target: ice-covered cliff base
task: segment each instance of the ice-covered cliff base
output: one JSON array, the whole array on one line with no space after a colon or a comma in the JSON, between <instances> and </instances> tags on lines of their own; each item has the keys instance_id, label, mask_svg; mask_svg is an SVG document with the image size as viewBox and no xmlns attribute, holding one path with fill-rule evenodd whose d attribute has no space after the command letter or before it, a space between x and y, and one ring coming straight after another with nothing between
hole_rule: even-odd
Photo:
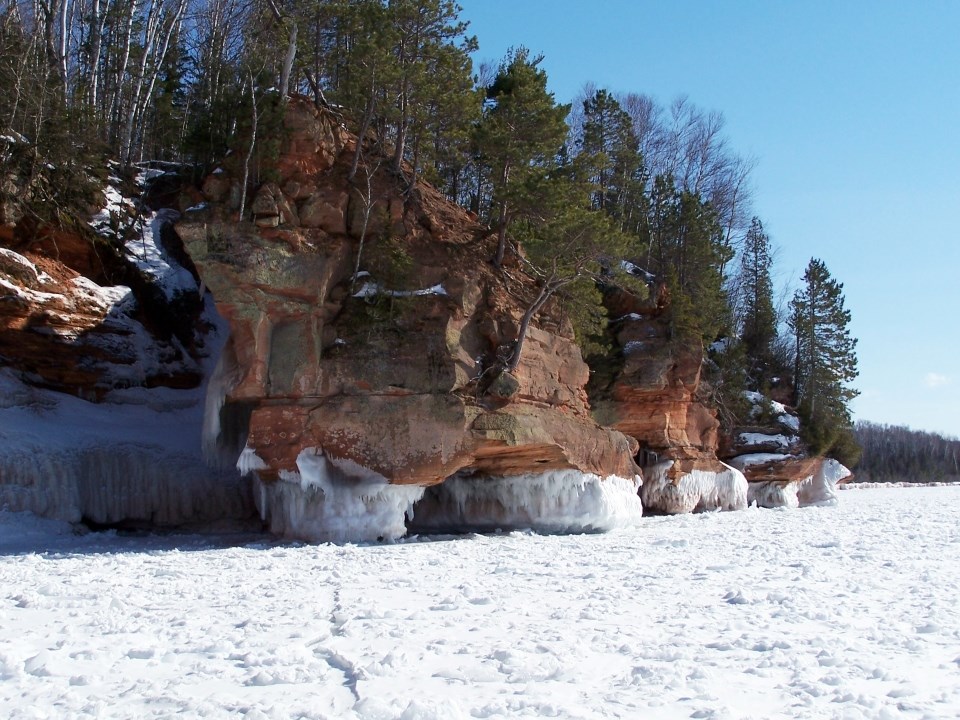
<instances>
[{"instance_id":1,"label":"ice-covered cliff base","mask_svg":"<svg viewBox=\"0 0 960 720\"><path fill-rule=\"evenodd\" d=\"M279 482L265 483L258 482L257 505L270 530L280 536L316 542L396 540L409 532L478 532L527 528L550 533L571 533L605 531L620 526L639 523L643 510L638 494L639 478L599 477L570 470L503 478L453 477L433 488L391 484L378 474L355 463L325 456L321 450L313 448L303 451L297 458L298 473L282 473ZM258 462L251 452L243 453L240 463L245 471L256 470Z\"/></svg>"},{"instance_id":2,"label":"ice-covered cliff base","mask_svg":"<svg viewBox=\"0 0 960 720\"><path fill-rule=\"evenodd\" d=\"M754 482L749 483L748 502L762 507L771 508L784 507L793 508L817 505L835 505L838 501L836 490L837 484L851 475L851 471L836 460L828 458L820 462L813 474L794 480L778 480ZM791 459L791 455L760 453L740 456L729 461L742 471L752 464L759 464L780 460Z\"/></svg>"},{"instance_id":3,"label":"ice-covered cliff base","mask_svg":"<svg viewBox=\"0 0 960 720\"><path fill-rule=\"evenodd\" d=\"M665 461L645 469L645 478L642 490L643 505L651 510L668 514L679 514L697 511L726 510L739 510L747 507L747 481L740 471L724 464L724 470L718 472L694 470L675 479L669 478L669 471L673 465L673 461Z\"/></svg>"},{"instance_id":4,"label":"ice-covered cliff base","mask_svg":"<svg viewBox=\"0 0 960 720\"><path fill-rule=\"evenodd\" d=\"M0 507L15 512L24 511L59 520L107 525L130 524L157 528L250 520L254 513L249 484L233 469L209 469L202 462L199 438L202 389L187 391L134 388L113 393L105 403L95 404L67 395L28 387L7 370L0 370Z\"/></svg>"},{"instance_id":5,"label":"ice-covered cliff base","mask_svg":"<svg viewBox=\"0 0 960 720\"><path fill-rule=\"evenodd\" d=\"M512 477L491 478L472 476L455 476L438 485L427 489L423 497L414 507L410 526L412 531L423 532L508 530L526 528L549 533L569 533L600 532L639 523L642 515L642 504L638 493L640 477L630 479L614 476L603 478L573 470L560 470Z\"/></svg>"}]
</instances>

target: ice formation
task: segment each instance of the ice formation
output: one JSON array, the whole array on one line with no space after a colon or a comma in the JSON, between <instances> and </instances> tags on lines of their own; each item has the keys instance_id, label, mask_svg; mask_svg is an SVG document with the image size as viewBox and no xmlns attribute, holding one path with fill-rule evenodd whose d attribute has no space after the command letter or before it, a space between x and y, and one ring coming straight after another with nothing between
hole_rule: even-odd
<instances>
[{"instance_id":1,"label":"ice formation","mask_svg":"<svg viewBox=\"0 0 960 720\"><path fill-rule=\"evenodd\" d=\"M836 486L838 482L851 475L851 471L835 459L826 459L817 472L806 482L801 485L797 493L799 506L818 505L833 505L837 504Z\"/></svg>"},{"instance_id":2,"label":"ice formation","mask_svg":"<svg viewBox=\"0 0 960 720\"><path fill-rule=\"evenodd\" d=\"M741 471L724 463L725 470L718 472L695 470L682 476L676 484L667 475L673 464L671 460L659 463L646 470L641 494L645 507L672 514L716 510L739 510L747 507L748 495L747 481Z\"/></svg>"},{"instance_id":3,"label":"ice formation","mask_svg":"<svg viewBox=\"0 0 960 720\"><path fill-rule=\"evenodd\" d=\"M222 422L222 411L227 395L239 382L239 371L229 343L220 354L216 364L207 381L201 430L203 458L212 467L229 466L237 462L238 456L246 442L246 421L238 416L234 408L234 417L226 418L238 427L224 428Z\"/></svg>"},{"instance_id":4,"label":"ice formation","mask_svg":"<svg viewBox=\"0 0 960 720\"><path fill-rule=\"evenodd\" d=\"M559 470L538 474L493 478L455 475L439 485L429 488L422 501L415 506L410 528L419 531L485 531L530 528L541 532L560 533L598 532L639 523L642 515L642 505L638 493L640 477L629 479L613 476L603 478L573 470Z\"/></svg>"},{"instance_id":5,"label":"ice formation","mask_svg":"<svg viewBox=\"0 0 960 720\"><path fill-rule=\"evenodd\" d=\"M140 522L159 527L248 518L253 510L249 483L241 480L237 472L207 469L201 461L197 432L200 422L195 391L145 390L139 387L113 394L113 401L95 405L73 397L26 386L5 371L0 378L0 507L16 512L29 511L45 517L70 522L85 520L101 524Z\"/></svg>"},{"instance_id":6,"label":"ice formation","mask_svg":"<svg viewBox=\"0 0 960 720\"><path fill-rule=\"evenodd\" d=\"M340 460L326 456L320 448L306 448L297 456L297 472L281 472L279 481L271 483L257 481L259 492L254 495L262 519L269 524L270 531L284 537L316 542L357 542L398 539L406 533L406 517L423 494L424 487L392 484L382 476L349 460Z\"/></svg>"},{"instance_id":7,"label":"ice formation","mask_svg":"<svg viewBox=\"0 0 960 720\"><path fill-rule=\"evenodd\" d=\"M773 481L771 482L754 482L749 484L748 502L752 505L767 508L776 508L780 507L793 508L799 507L798 488L802 483L794 482ZM803 483L808 482L810 478L806 478Z\"/></svg>"}]
</instances>

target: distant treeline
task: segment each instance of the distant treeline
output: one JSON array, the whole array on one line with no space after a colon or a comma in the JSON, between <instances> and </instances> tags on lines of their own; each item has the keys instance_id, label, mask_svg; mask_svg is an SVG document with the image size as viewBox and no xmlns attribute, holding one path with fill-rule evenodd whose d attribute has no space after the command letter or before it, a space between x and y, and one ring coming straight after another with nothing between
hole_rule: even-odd
<instances>
[{"instance_id":1,"label":"distant treeline","mask_svg":"<svg viewBox=\"0 0 960 720\"><path fill-rule=\"evenodd\" d=\"M856 480L866 482L915 482L938 481L960 482L960 440L927 432L912 430L907 427L884 425L858 420L854 429L856 440L862 448L862 457L856 469Z\"/></svg>"}]
</instances>

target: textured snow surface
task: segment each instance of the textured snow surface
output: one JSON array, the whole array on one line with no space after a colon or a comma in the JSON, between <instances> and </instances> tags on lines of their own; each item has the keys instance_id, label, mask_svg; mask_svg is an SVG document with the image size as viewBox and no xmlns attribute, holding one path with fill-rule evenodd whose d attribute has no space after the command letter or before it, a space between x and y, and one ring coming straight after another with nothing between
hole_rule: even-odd
<instances>
[{"instance_id":1,"label":"textured snow surface","mask_svg":"<svg viewBox=\"0 0 960 720\"><path fill-rule=\"evenodd\" d=\"M0 512L0 707L5 718L328 718L337 720L508 718L952 718L960 716L960 487L868 490L848 494L840 506L646 518L640 527L582 536L540 536L518 533L365 546L281 545L260 538L70 536L63 525Z\"/></svg>"},{"instance_id":2,"label":"textured snow surface","mask_svg":"<svg viewBox=\"0 0 960 720\"><path fill-rule=\"evenodd\" d=\"M740 510L747 507L748 494L747 481L740 470L724 464L726 471L716 472L697 470L683 476L675 485L667 474L673 464L673 460L663 462L645 470L645 479L641 492L644 506L660 512L673 513L689 513L695 511L722 510Z\"/></svg>"},{"instance_id":3,"label":"textured snow surface","mask_svg":"<svg viewBox=\"0 0 960 720\"><path fill-rule=\"evenodd\" d=\"M531 528L543 532L597 532L642 522L642 506L638 493L640 477L629 479L613 476L603 478L569 469L542 473L500 478L454 477L428 490L423 502L414 506L413 527L422 530L471 529L481 531Z\"/></svg>"}]
</instances>

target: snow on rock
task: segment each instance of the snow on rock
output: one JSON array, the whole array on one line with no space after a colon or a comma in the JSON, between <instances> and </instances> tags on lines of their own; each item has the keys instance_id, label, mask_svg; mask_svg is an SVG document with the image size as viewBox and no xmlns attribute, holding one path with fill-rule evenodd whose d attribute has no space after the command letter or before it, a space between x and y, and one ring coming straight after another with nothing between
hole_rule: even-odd
<instances>
[{"instance_id":1,"label":"snow on rock","mask_svg":"<svg viewBox=\"0 0 960 720\"><path fill-rule=\"evenodd\" d=\"M377 283L370 281L366 281L357 292L352 295L356 298L370 298L380 296L395 297L399 298L406 297L420 297L432 295L449 295L442 284L436 284L430 287L422 289L406 291L390 290L385 290ZM358 273L357 277L361 277Z\"/></svg>"},{"instance_id":2,"label":"snow on rock","mask_svg":"<svg viewBox=\"0 0 960 720\"><path fill-rule=\"evenodd\" d=\"M398 539L406 533L406 517L423 494L424 487L391 484L384 477L351 461L327 457L320 448L305 448L297 458L297 472L281 472L279 481L267 484L257 480L259 492L254 494L261 516L272 532L282 537L317 542L360 542Z\"/></svg>"},{"instance_id":3,"label":"snow on rock","mask_svg":"<svg viewBox=\"0 0 960 720\"><path fill-rule=\"evenodd\" d=\"M635 264L625 260L622 260L620 264L621 269L629 274L642 279L649 283L653 282L656 278L655 275Z\"/></svg>"},{"instance_id":4,"label":"snow on rock","mask_svg":"<svg viewBox=\"0 0 960 720\"><path fill-rule=\"evenodd\" d=\"M26 286L34 287L53 282L51 277L39 269L32 261L20 254L8 248L0 247L0 271L19 278Z\"/></svg>"},{"instance_id":5,"label":"snow on rock","mask_svg":"<svg viewBox=\"0 0 960 720\"><path fill-rule=\"evenodd\" d=\"M783 434L777 434L773 435L753 432L743 432L738 435L738 444L742 446L753 447L759 446L764 447L769 447L783 452L787 452L794 441L794 439Z\"/></svg>"},{"instance_id":6,"label":"snow on rock","mask_svg":"<svg viewBox=\"0 0 960 720\"><path fill-rule=\"evenodd\" d=\"M751 453L738 456L729 461L730 465L736 468L742 472L747 466L781 461L793 458L793 455L781 453Z\"/></svg>"},{"instance_id":7,"label":"snow on rock","mask_svg":"<svg viewBox=\"0 0 960 720\"><path fill-rule=\"evenodd\" d=\"M802 484L798 490L797 497L800 506L819 505L835 505L838 501L836 489L838 483L851 475L851 471L835 459L826 459L815 474L811 477L809 481Z\"/></svg>"},{"instance_id":8,"label":"snow on rock","mask_svg":"<svg viewBox=\"0 0 960 720\"><path fill-rule=\"evenodd\" d=\"M768 403L777 417L778 422L787 429L798 434L800 425L798 417L789 412L784 404L770 399L758 392L752 391L746 391L743 396L751 403L752 407L751 414L754 416L759 415L763 404Z\"/></svg>"},{"instance_id":9,"label":"snow on rock","mask_svg":"<svg viewBox=\"0 0 960 720\"><path fill-rule=\"evenodd\" d=\"M163 291L168 300L174 300L179 293L196 292L197 284L192 274L169 257L161 241L163 227L179 219L180 213L172 209L164 209L154 213L147 213L135 223L133 236L127 240L125 246L132 259L142 271L152 276L156 285Z\"/></svg>"},{"instance_id":10,"label":"snow on rock","mask_svg":"<svg viewBox=\"0 0 960 720\"><path fill-rule=\"evenodd\" d=\"M729 510L741 510L747 507L748 501L747 481L739 469L724 464L725 470L719 472L696 470L683 474L676 483L667 475L675 461L669 460L657 464L645 470L645 476L641 494L644 506L655 511L670 514L690 513L696 511Z\"/></svg>"},{"instance_id":11,"label":"snow on rock","mask_svg":"<svg viewBox=\"0 0 960 720\"><path fill-rule=\"evenodd\" d=\"M614 476L603 478L573 470L559 470L542 473L508 477L453 476L439 485L428 488L422 501L415 505L411 525L412 530L419 532L453 532L527 529L549 533L601 532L639 523L642 515L642 505L638 493L640 477L630 479Z\"/></svg>"}]
</instances>

